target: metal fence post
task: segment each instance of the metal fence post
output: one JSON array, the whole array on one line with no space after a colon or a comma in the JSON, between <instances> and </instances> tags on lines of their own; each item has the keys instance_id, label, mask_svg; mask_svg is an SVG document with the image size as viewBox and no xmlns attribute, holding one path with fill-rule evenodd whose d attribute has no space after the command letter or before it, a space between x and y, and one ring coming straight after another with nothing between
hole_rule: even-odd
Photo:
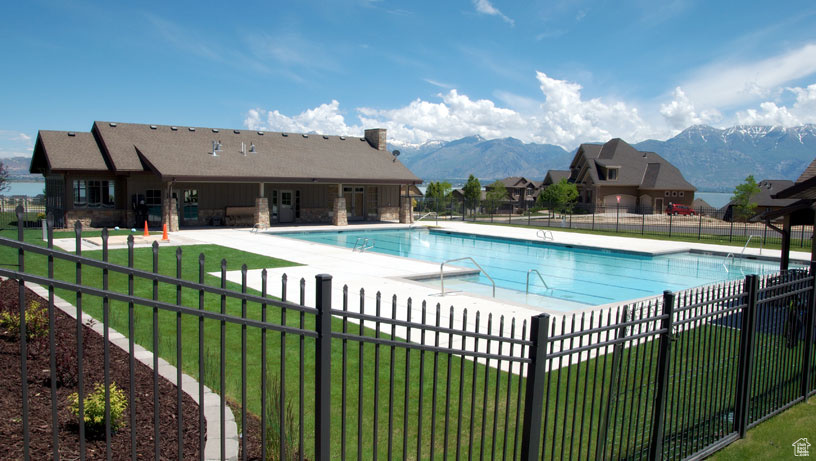
<instances>
[{"instance_id":1,"label":"metal fence post","mask_svg":"<svg viewBox=\"0 0 816 461\"><path fill-rule=\"evenodd\" d=\"M669 369L672 337L673 315L675 295L669 291L664 291L663 300L663 313L666 317L661 321L661 330L665 330L660 339L657 368L657 383L652 424L652 430L649 456L650 460L662 459L663 450L664 428L667 392L669 384Z\"/></svg>"},{"instance_id":2,"label":"metal fence post","mask_svg":"<svg viewBox=\"0 0 816 461\"><path fill-rule=\"evenodd\" d=\"M331 407L330 399L331 393L331 295L332 276L327 274L319 274L315 276L316 282L316 308L318 312L316 316L316 328L317 336L315 352L315 452L316 459L326 461L330 459Z\"/></svg>"},{"instance_id":3,"label":"metal fence post","mask_svg":"<svg viewBox=\"0 0 816 461\"><path fill-rule=\"evenodd\" d=\"M23 459L30 460L29 404L28 389L27 362L27 354L28 350L26 338L26 313L25 290L24 282L21 278L18 282L18 297L20 321L20 341L21 367L22 421L23 433ZM22 206L17 205L15 212L17 218L18 238L20 242L24 241L24 210ZM21 273L25 272L25 256L23 248L18 248L18 269ZM56 427L51 430L57 431Z\"/></svg>"},{"instance_id":4,"label":"metal fence post","mask_svg":"<svg viewBox=\"0 0 816 461\"><path fill-rule=\"evenodd\" d=\"M542 416L547 360L546 350L549 330L550 316L546 314L532 317L530 335L533 344L530 346L529 353L530 363L527 370L525 395L524 416L522 431L521 459L531 461L538 460L540 447L540 436L542 428Z\"/></svg>"},{"instance_id":5,"label":"metal fence post","mask_svg":"<svg viewBox=\"0 0 816 461\"><path fill-rule=\"evenodd\" d=\"M814 311L816 311L816 262L811 261L810 274L812 282L810 301L807 307L807 311L805 317L805 347L803 357L803 368L801 386L801 394L806 401L810 391L812 356L814 336Z\"/></svg>"},{"instance_id":6,"label":"metal fence post","mask_svg":"<svg viewBox=\"0 0 816 461\"><path fill-rule=\"evenodd\" d=\"M739 432L740 438L744 437L747 430L750 413L750 404L751 382L753 363L753 350L754 328L756 316L757 288L758 280L756 274L746 276L744 289L747 301L741 317L740 336L740 347L738 369L737 393L735 404L734 430Z\"/></svg>"},{"instance_id":7,"label":"metal fence post","mask_svg":"<svg viewBox=\"0 0 816 461\"><path fill-rule=\"evenodd\" d=\"M671 213L669 213L669 231L668 236L670 237L672 236L673 218L673 214Z\"/></svg>"}]
</instances>

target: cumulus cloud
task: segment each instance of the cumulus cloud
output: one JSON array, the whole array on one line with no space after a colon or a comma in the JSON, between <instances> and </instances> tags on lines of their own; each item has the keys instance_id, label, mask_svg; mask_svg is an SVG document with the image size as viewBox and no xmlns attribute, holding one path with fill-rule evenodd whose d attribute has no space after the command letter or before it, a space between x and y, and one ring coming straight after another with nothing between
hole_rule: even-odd
<instances>
[{"instance_id":1,"label":"cumulus cloud","mask_svg":"<svg viewBox=\"0 0 816 461\"><path fill-rule=\"evenodd\" d=\"M480 13L499 17L512 26L514 25L514 20L508 17L499 10L492 5L489 0L473 0L474 7L476 8L476 11Z\"/></svg>"},{"instance_id":2,"label":"cumulus cloud","mask_svg":"<svg viewBox=\"0 0 816 461\"><path fill-rule=\"evenodd\" d=\"M756 125L778 125L788 127L816 123L816 84L812 84L804 88L800 87L793 87L785 88L783 92L789 92L795 96L795 100L790 106L779 105L774 101L766 101L761 103L758 109L752 108L737 112L736 117L739 124Z\"/></svg>"},{"instance_id":3,"label":"cumulus cloud","mask_svg":"<svg viewBox=\"0 0 816 461\"><path fill-rule=\"evenodd\" d=\"M33 138L29 135L22 132L11 130L0 130L0 157L30 156L33 149Z\"/></svg>"},{"instance_id":4,"label":"cumulus cloud","mask_svg":"<svg viewBox=\"0 0 816 461\"><path fill-rule=\"evenodd\" d=\"M659 112L672 130L681 130L692 125L713 123L722 117L717 110L706 110L699 113L695 110L695 106L686 95L681 87L676 87L673 94L673 100L669 103L661 105Z\"/></svg>"},{"instance_id":5,"label":"cumulus cloud","mask_svg":"<svg viewBox=\"0 0 816 461\"><path fill-rule=\"evenodd\" d=\"M310 133L321 133L337 135L355 135L363 132L360 126L350 126L345 123L344 117L340 111L338 101L333 100L328 104L323 104L315 108L304 111L297 115L291 117L282 114L276 110L269 111L258 108L249 110L244 121L245 126L253 130L267 130L287 132Z\"/></svg>"},{"instance_id":6,"label":"cumulus cloud","mask_svg":"<svg viewBox=\"0 0 816 461\"><path fill-rule=\"evenodd\" d=\"M382 127L388 129L389 140L396 144L408 144L415 145L434 140L451 140L475 134L488 139L512 136L523 141L555 144L571 149L581 142L602 141L615 137L636 141L644 138L648 131L636 108L621 101L583 98L581 94L582 86L576 83L552 78L539 71L536 76L539 83L543 98L525 99L525 103L517 109L502 107L489 99L475 99L454 89L438 94L439 101L417 99L404 106L391 109L356 108L358 123L347 122L336 100L293 116L285 115L276 110L252 109L246 115L245 124L248 128L300 132L316 132L334 134L361 135L364 128Z\"/></svg>"}]
</instances>

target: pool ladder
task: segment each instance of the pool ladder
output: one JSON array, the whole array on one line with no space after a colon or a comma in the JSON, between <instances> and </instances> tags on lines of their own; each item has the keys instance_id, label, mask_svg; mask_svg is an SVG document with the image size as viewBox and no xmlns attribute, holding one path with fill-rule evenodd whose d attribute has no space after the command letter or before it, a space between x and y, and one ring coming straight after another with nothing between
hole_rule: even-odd
<instances>
[{"instance_id":1,"label":"pool ladder","mask_svg":"<svg viewBox=\"0 0 816 461\"><path fill-rule=\"evenodd\" d=\"M526 282L526 294L529 294L530 278L530 274L534 272L535 273L536 273L546 289L548 290L550 289L548 285L540 273L537 269L531 269L527 271Z\"/></svg>"},{"instance_id":2,"label":"pool ladder","mask_svg":"<svg viewBox=\"0 0 816 461\"><path fill-rule=\"evenodd\" d=\"M536 233L537 237L545 241L550 240L554 241L554 236L551 230L539 229Z\"/></svg>"},{"instance_id":3,"label":"pool ladder","mask_svg":"<svg viewBox=\"0 0 816 461\"><path fill-rule=\"evenodd\" d=\"M730 257L732 266L735 262L735 255L732 251L725 256L722 264L726 272L729 273L729 269L727 263ZM739 253L742 258L746 249L754 235L749 235L747 240L740 253ZM760 240L760 249L759 254L762 255L762 243Z\"/></svg>"},{"instance_id":4,"label":"pool ladder","mask_svg":"<svg viewBox=\"0 0 816 461\"><path fill-rule=\"evenodd\" d=\"M441 292L441 296L445 296L444 277L444 273L443 271L445 264L458 261L469 260L491 281L492 285L492 294L495 299L496 291L496 286L495 282L491 276L471 257L463 257L444 261L440 266L440 274Z\"/></svg>"},{"instance_id":5,"label":"pool ladder","mask_svg":"<svg viewBox=\"0 0 816 461\"><path fill-rule=\"evenodd\" d=\"M352 252L358 251L362 253L370 249L374 248L375 244L375 240L371 240L369 245L369 239L362 237L358 237L352 249Z\"/></svg>"}]
</instances>

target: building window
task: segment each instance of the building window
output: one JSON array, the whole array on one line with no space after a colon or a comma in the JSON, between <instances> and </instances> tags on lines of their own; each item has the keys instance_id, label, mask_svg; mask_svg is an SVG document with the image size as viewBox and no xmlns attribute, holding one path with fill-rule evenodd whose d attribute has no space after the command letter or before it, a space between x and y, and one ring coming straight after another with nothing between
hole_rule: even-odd
<instances>
[{"instance_id":1,"label":"building window","mask_svg":"<svg viewBox=\"0 0 816 461\"><path fill-rule=\"evenodd\" d=\"M608 175L607 179L610 180L617 180L618 174L618 170L617 168L613 168L608 170Z\"/></svg>"},{"instance_id":2,"label":"building window","mask_svg":"<svg viewBox=\"0 0 816 461\"><path fill-rule=\"evenodd\" d=\"M673 197L677 197L678 194L677 191L672 191L671 196Z\"/></svg>"},{"instance_id":3,"label":"building window","mask_svg":"<svg viewBox=\"0 0 816 461\"><path fill-rule=\"evenodd\" d=\"M272 215L270 219L277 220L278 216L278 191L276 190L272 190L271 193L271 203L270 201Z\"/></svg>"},{"instance_id":4,"label":"building window","mask_svg":"<svg viewBox=\"0 0 816 461\"><path fill-rule=\"evenodd\" d=\"M145 190L145 204L148 206L161 206L161 190Z\"/></svg>"},{"instance_id":5,"label":"building window","mask_svg":"<svg viewBox=\"0 0 816 461\"><path fill-rule=\"evenodd\" d=\"M684 191L679 191L678 194L679 197L684 197Z\"/></svg>"},{"instance_id":6,"label":"building window","mask_svg":"<svg viewBox=\"0 0 816 461\"><path fill-rule=\"evenodd\" d=\"M300 190L296 190L295 193L295 217L300 219L301 215L301 194Z\"/></svg>"},{"instance_id":7,"label":"building window","mask_svg":"<svg viewBox=\"0 0 816 461\"><path fill-rule=\"evenodd\" d=\"M115 182L104 180L73 180L73 187L74 207L103 207L112 208L115 204Z\"/></svg>"},{"instance_id":8,"label":"building window","mask_svg":"<svg viewBox=\"0 0 816 461\"><path fill-rule=\"evenodd\" d=\"M378 216L378 188L375 186L371 187L367 187L367 216L375 218Z\"/></svg>"},{"instance_id":9,"label":"building window","mask_svg":"<svg viewBox=\"0 0 816 461\"><path fill-rule=\"evenodd\" d=\"M670 197L670 193L671 195L670 191L665 191L664 194L665 197Z\"/></svg>"}]
</instances>

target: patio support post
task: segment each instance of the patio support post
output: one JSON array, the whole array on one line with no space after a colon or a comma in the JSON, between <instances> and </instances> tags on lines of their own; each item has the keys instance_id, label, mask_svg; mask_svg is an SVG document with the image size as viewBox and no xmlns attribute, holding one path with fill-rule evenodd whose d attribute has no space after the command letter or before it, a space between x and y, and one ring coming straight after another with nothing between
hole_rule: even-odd
<instances>
[{"instance_id":1,"label":"patio support post","mask_svg":"<svg viewBox=\"0 0 816 461\"><path fill-rule=\"evenodd\" d=\"M172 196L173 182L168 181L164 183L165 192L165 198L162 202L162 224L167 226L169 232L175 232L179 230L179 221L177 199Z\"/></svg>"},{"instance_id":2,"label":"patio support post","mask_svg":"<svg viewBox=\"0 0 816 461\"><path fill-rule=\"evenodd\" d=\"M405 224L411 224L413 221L413 216L412 211L411 200L408 191L410 186L399 185L399 203L400 207L399 212L399 222Z\"/></svg>"},{"instance_id":3,"label":"patio support post","mask_svg":"<svg viewBox=\"0 0 816 461\"><path fill-rule=\"evenodd\" d=\"M338 189L337 196L334 200L333 207L332 224L336 226L348 226L346 203L345 199L343 195L343 185L338 183Z\"/></svg>"}]
</instances>

